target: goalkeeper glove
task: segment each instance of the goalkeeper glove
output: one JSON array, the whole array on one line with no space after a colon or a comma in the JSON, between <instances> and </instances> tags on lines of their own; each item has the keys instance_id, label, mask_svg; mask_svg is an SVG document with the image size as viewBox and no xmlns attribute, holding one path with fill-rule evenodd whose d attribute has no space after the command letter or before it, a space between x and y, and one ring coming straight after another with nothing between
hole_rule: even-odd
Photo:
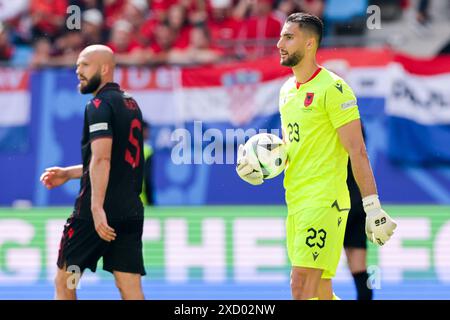
<instances>
[{"instance_id":1,"label":"goalkeeper glove","mask_svg":"<svg viewBox=\"0 0 450 320\"><path fill-rule=\"evenodd\" d=\"M237 173L240 177L242 179L250 184L255 185L259 185L263 183L263 175L261 171L261 168L257 159L251 159L251 155L247 152L246 153L243 144L239 145L237 160L237 165L236 169Z\"/></svg>"},{"instance_id":2,"label":"goalkeeper glove","mask_svg":"<svg viewBox=\"0 0 450 320\"><path fill-rule=\"evenodd\" d=\"M381 246L385 244L390 238L393 234L397 224L381 207L381 205L377 194L363 198L363 206L366 213L366 222L365 229L367 237L370 241Z\"/></svg>"}]
</instances>

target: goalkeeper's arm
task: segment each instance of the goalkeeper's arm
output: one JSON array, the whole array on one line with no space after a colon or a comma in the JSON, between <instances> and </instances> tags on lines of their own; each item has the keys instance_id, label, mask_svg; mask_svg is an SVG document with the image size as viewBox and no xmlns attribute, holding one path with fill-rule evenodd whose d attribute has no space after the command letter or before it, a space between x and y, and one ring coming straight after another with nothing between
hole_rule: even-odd
<instances>
[{"instance_id":1,"label":"goalkeeper's arm","mask_svg":"<svg viewBox=\"0 0 450 320\"><path fill-rule=\"evenodd\" d=\"M364 209L366 213L366 234L370 241L382 245L390 239L396 226L396 222L382 209L378 196L375 181L366 150L362 133L361 124L359 119L350 122L336 129L340 140L349 155L352 166L352 170L362 196Z\"/></svg>"}]
</instances>

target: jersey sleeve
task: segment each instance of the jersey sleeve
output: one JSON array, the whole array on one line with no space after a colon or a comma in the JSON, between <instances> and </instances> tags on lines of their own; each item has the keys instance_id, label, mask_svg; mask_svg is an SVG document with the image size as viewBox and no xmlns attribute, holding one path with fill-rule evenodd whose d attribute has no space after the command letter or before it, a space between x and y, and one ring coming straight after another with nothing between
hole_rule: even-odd
<instances>
[{"instance_id":1,"label":"jersey sleeve","mask_svg":"<svg viewBox=\"0 0 450 320\"><path fill-rule=\"evenodd\" d=\"M103 100L99 98L95 98L89 102L87 106L86 115L87 123L89 131L89 140L101 137L113 136L112 125L112 110L110 104Z\"/></svg>"},{"instance_id":2,"label":"jersey sleeve","mask_svg":"<svg viewBox=\"0 0 450 320\"><path fill-rule=\"evenodd\" d=\"M286 95L287 95L285 87L287 82L285 82L281 88L280 87L278 106L280 115L280 119L282 134L282 138L285 143L284 128L284 124L282 110L283 107L286 102Z\"/></svg>"},{"instance_id":3,"label":"jersey sleeve","mask_svg":"<svg viewBox=\"0 0 450 320\"><path fill-rule=\"evenodd\" d=\"M332 85L327 89L325 97L325 108L328 114L330 120L334 128L338 128L356 119L360 119L359 111L356 98L352 90L348 84L341 80L338 80Z\"/></svg>"}]
</instances>

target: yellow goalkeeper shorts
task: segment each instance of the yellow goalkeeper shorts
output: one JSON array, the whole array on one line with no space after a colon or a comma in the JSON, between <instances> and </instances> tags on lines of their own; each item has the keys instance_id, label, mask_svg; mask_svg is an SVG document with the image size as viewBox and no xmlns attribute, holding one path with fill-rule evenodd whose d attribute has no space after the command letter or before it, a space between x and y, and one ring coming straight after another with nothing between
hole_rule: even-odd
<instances>
[{"instance_id":1,"label":"yellow goalkeeper shorts","mask_svg":"<svg viewBox=\"0 0 450 320\"><path fill-rule=\"evenodd\" d=\"M348 210L339 210L335 207L331 208L322 208L309 208L288 216L286 221L287 243L287 250L292 266L314 268L323 270L322 279L329 279L334 278L343 247L343 243L348 215Z\"/></svg>"}]
</instances>

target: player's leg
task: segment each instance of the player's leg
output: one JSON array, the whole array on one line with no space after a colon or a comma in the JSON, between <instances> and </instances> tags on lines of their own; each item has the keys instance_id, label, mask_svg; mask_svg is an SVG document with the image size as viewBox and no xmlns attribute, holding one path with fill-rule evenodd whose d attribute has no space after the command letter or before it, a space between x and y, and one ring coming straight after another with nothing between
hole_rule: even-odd
<instances>
[{"instance_id":1,"label":"player's leg","mask_svg":"<svg viewBox=\"0 0 450 320\"><path fill-rule=\"evenodd\" d=\"M66 266L62 268L57 268L57 270L54 282L55 286L55 300L77 300L76 289L77 288L82 275L82 273L75 270L69 272Z\"/></svg>"},{"instance_id":2,"label":"player's leg","mask_svg":"<svg viewBox=\"0 0 450 320\"><path fill-rule=\"evenodd\" d=\"M311 208L300 212L296 214L288 216L286 224L288 253L292 265L291 280L291 288L293 299L304 299L317 298L320 293L323 299L333 295L331 290L326 291L326 286L319 292L319 287L322 279L326 273L327 279L331 279L334 275L333 271L337 266L334 251L338 242L338 215L336 210L329 208Z\"/></svg>"},{"instance_id":3,"label":"player's leg","mask_svg":"<svg viewBox=\"0 0 450 320\"><path fill-rule=\"evenodd\" d=\"M143 258L142 245L143 219L132 219L115 222L111 222L111 226L115 229L117 236L103 257L103 269L114 274L116 285L121 295L122 299L127 300L139 300L144 299L144 296L141 282L141 278L145 273Z\"/></svg>"},{"instance_id":4,"label":"player's leg","mask_svg":"<svg viewBox=\"0 0 450 320\"><path fill-rule=\"evenodd\" d=\"M304 299L305 290L307 295L306 299L317 298L317 287L323 270L299 267L292 266L291 271L291 277L290 281L292 298L296 300ZM298 220L296 215L289 215L286 219L286 236L287 252L292 265L296 259L297 261L296 253L298 245L296 242L297 234L296 229Z\"/></svg>"},{"instance_id":5,"label":"player's leg","mask_svg":"<svg viewBox=\"0 0 450 320\"><path fill-rule=\"evenodd\" d=\"M331 300L333 299L333 295L332 280L330 279L325 279L321 278L320 281L318 289L318 293L317 295L319 300Z\"/></svg>"},{"instance_id":6,"label":"player's leg","mask_svg":"<svg viewBox=\"0 0 450 320\"><path fill-rule=\"evenodd\" d=\"M347 258L348 265L354 281L358 300L372 300L373 296L373 291L367 284L368 276L366 259L367 261L367 241L365 231L365 212L364 212L361 204L354 204L349 214L349 218L347 224L347 228L344 241L344 246Z\"/></svg>"},{"instance_id":7,"label":"player's leg","mask_svg":"<svg viewBox=\"0 0 450 320\"><path fill-rule=\"evenodd\" d=\"M331 208L329 211L329 217L334 217L330 219L331 224L327 226L330 233L329 237L330 239L330 244L328 255L328 262L327 267L323 274L319 285L318 294L319 300L341 300L334 292L332 285L332 279L335 275L341 257L348 216L348 211L344 210L339 210L336 208Z\"/></svg>"},{"instance_id":8,"label":"player's leg","mask_svg":"<svg viewBox=\"0 0 450 320\"><path fill-rule=\"evenodd\" d=\"M346 247L345 250L346 255L349 269L352 274L356 274L359 273L364 272L367 270L366 261L366 249L350 247Z\"/></svg>"},{"instance_id":9,"label":"player's leg","mask_svg":"<svg viewBox=\"0 0 450 320\"><path fill-rule=\"evenodd\" d=\"M116 285L120 292L121 296L123 300L144 300L144 296L141 283L141 274L130 273L126 272L115 271L113 272L115 279Z\"/></svg>"},{"instance_id":10,"label":"player's leg","mask_svg":"<svg viewBox=\"0 0 450 320\"><path fill-rule=\"evenodd\" d=\"M350 271L354 280L355 285L357 293L357 300L372 300L373 296L373 291L368 285L368 278L367 267L366 262L367 250L362 248L355 248L347 247L345 250Z\"/></svg>"},{"instance_id":11,"label":"player's leg","mask_svg":"<svg viewBox=\"0 0 450 320\"><path fill-rule=\"evenodd\" d=\"M93 222L72 217L69 217L65 225L59 248L57 264L58 267L54 282L55 286L55 299L59 300L64 299L72 300L77 299L76 290L84 270L89 267L95 273L97 263L108 245L108 243L102 240L98 235L95 230Z\"/></svg>"},{"instance_id":12,"label":"player's leg","mask_svg":"<svg viewBox=\"0 0 450 320\"><path fill-rule=\"evenodd\" d=\"M291 291L293 299L298 300L306 300L318 297L318 289L323 270L319 269L303 267L297 267L293 266L291 272Z\"/></svg>"}]
</instances>

